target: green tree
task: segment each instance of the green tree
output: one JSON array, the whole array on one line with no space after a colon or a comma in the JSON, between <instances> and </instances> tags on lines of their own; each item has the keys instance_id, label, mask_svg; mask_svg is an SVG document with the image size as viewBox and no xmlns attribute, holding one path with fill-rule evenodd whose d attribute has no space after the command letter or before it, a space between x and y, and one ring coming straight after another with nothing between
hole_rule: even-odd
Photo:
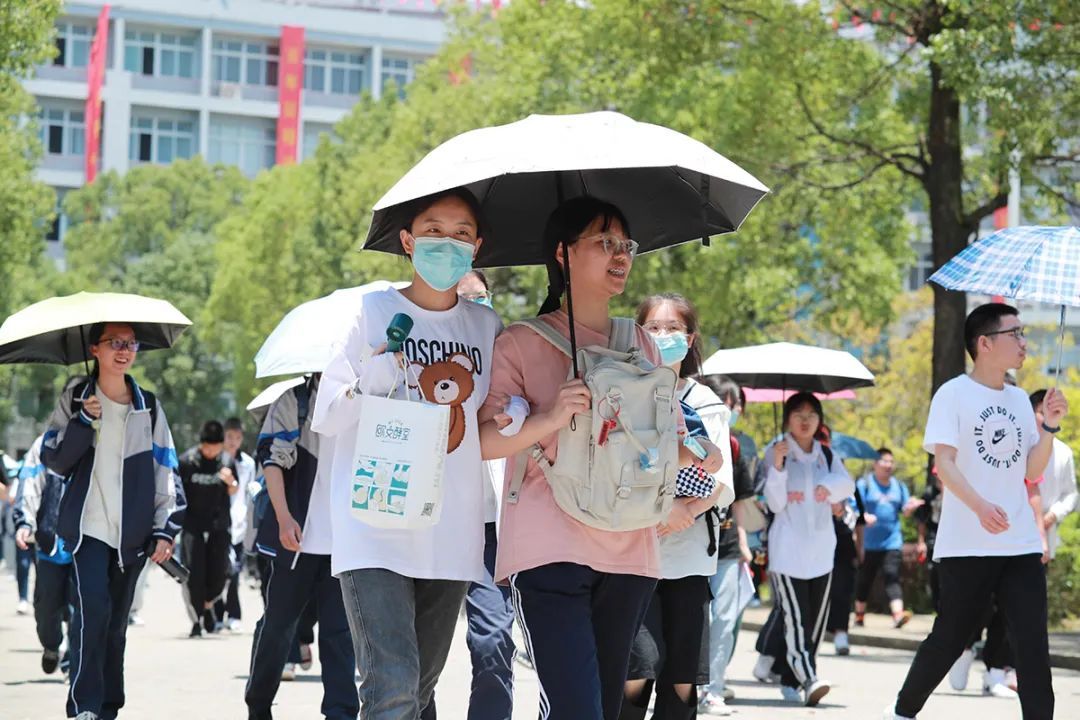
<instances>
[{"instance_id":1,"label":"green tree","mask_svg":"<svg viewBox=\"0 0 1080 720\"><path fill-rule=\"evenodd\" d=\"M33 99L23 88L20 82L32 72L33 66L47 59L53 51L51 40L54 21L61 7L61 0L42 0L28 3L10 2L0 3L0 319L35 296L34 286L47 281L48 267L42 263L44 229L51 220L55 199L48 187L35 181L33 175L35 161L40 151L34 126L23 121L33 112ZM0 387L15 389L23 385L15 378L42 373L37 371L0 368ZM15 392L0 392L0 427L6 424L11 414Z\"/></svg>"},{"instance_id":2,"label":"green tree","mask_svg":"<svg viewBox=\"0 0 1080 720\"><path fill-rule=\"evenodd\" d=\"M168 300L195 322L172 349L142 354L133 372L163 399L178 444L192 443L201 422L235 410L235 399L229 391L230 363L208 347L206 330L198 323L220 265L215 253L216 228L242 200L249 183L237 169L208 165L197 158L166 166L139 166L122 176L109 172L65 198L65 209L71 221L65 241L68 252L68 268L64 279L71 290L130 292Z\"/></svg>"},{"instance_id":3,"label":"green tree","mask_svg":"<svg viewBox=\"0 0 1080 720\"><path fill-rule=\"evenodd\" d=\"M795 107L810 129L804 138L812 151L810 172L792 168L802 179L827 191L848 188L886 173L898 187L916 187L929 219L935 268L964 249L983 220L1007 204L1010 168L1018 171L1024 183L1041 186L1044 203L1059 210L1075 187L1080 135L1080 92L1075 81L1080 5L1062 0L900 0L867 4L841 0L825 4L765 3L763 30L752 38L756 53L775 58L776 86L794 90ZM962 328L966 310L965 295L934 288L933 389L964 370ZM831 81L838 71L846 72L849 81L839 86ZM798 62L789 62L791 52L798 53ZM1054 177L1054 167L1066 174Z\"/></svg>"}]
</instances>

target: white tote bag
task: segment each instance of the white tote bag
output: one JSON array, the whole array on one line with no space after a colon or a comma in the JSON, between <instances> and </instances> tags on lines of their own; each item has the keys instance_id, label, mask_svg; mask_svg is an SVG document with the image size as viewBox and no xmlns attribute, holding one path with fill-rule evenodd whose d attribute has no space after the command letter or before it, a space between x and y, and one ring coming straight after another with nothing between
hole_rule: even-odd
<instances>
[{"instance_id":1,"label":"white tote bag","mask_svg":"<svg viewBox=\"0 0 1080 720\"><path fill-rule=\"evenodd\" d=\"M450 406L367 395L360 398L363 404L357 430L352 466L351 512L353 516L371 526L390 529L413 529L430 527L438 523L442 508L443 478L450 419Z\"/></svg>"}]
</instances>

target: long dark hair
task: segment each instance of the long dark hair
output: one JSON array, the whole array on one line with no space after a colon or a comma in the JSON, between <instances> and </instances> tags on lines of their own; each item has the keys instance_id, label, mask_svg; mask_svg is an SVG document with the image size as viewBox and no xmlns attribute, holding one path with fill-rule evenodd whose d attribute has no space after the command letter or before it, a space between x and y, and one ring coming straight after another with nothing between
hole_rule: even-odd
<instances>
[{"instance_id":1,"label":"long dark hair","mask_svg":"<svg viewBox=\"0 0 1080 720\"><path fill-rule=\"evenodd\" d=\"M556 261L556 248L565 242L567 247L574 245L586 228L598 218L602 219L601 232L607 231L616 222L620 224L627 237L631 236L630 228L625 216L619 208L612 204L589 196L581 196L565 201L550 214L545 227L544 240L547 272L549 281L547 296L538 313L543 314L559 309L561 299L566 289L566 280L562 266Z\"/></svg>"},{"instance_id":2,"label":"long dark hair","mask_svg":"<svg viewBox=\"0 0 1080 720\"><path fill-rule=\"evenodd\" d=\"M694 334L694 342L689 348L686 356L682 362L679 375L683 378L699 375L702 362L701 346L699 328L699 316L693 303L681 294L669 292L651 295L642 300L637 309L636 318L637 325L644 325L650 313L657 307L665 302L673 304L687 330L688 334Z\"/></svg>"}]
</instances>

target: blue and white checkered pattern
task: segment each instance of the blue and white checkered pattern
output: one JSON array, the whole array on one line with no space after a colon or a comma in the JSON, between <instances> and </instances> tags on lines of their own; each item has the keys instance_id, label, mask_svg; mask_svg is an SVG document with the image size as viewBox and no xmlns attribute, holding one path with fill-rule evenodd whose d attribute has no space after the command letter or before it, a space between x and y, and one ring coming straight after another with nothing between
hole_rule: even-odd
<instances>
[{"instance_id":1,"label":"blue and white checkered pattern","mask_svg":"<svg viewBox=\"0 0 1080 720\"><path fill-rule=\"evenodd\" d=\"M1003 296L1014 299L1059 305L1080 306L1080 229L1072 227L1029 226L1002 229L972 244L933 274L929 280L947 289Z\"/></svg>"}]
</instances>

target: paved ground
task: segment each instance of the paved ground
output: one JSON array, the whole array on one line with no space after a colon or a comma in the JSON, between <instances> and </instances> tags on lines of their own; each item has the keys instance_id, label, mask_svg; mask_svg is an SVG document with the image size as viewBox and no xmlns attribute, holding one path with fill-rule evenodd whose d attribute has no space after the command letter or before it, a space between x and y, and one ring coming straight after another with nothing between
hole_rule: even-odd
<instances>
[{"instance_id":1,"label":"paved ground","mask_svg":"<svg viewBox=\"0 0 1080 720\"><path fill-rule=\"evenodd\" d=\"M252 612L242 632L189 641L186 635L189 628L177 586L160 571L154 571L149 580L144 615L147 626L130 629L127 659L128 705L121 717L138 719L231 720L246 717L242 697L247 670L252 627L260 605L256 593L246 589L241 602ZM804 718L880 718L882 709L899 686L912 657L909 651L856 647L849 658L835 657L829 644L820 657L821 675L835 684L825 704L814 710L782 704L777 689L748 680L753 662L753 633L742 633L733 663L730 684L738 695L736 717L748 720L794 720ZM15 585L6 567L0 574L0 720L42 720L62 717L65 687L60 675L46 676L40 672L38 646L31 617L14 614ZM978 720L1010 720L1021 717L1016 702L986 698L975 692L978 680L972 672L972 690L962 693L939 689L922 717L930 719L978 716ZM438 688L440 719L465 720L471 669L460 625L451 659ZM282 686L275 712L279 720L316 718L321 692L316 667ZM1058 718L1072 720L1080 716L1080 672L1054 670ZM515 720L531 720L537 716L537 684L533 672L518 666Z\"/></svg>"}]
</instances>

